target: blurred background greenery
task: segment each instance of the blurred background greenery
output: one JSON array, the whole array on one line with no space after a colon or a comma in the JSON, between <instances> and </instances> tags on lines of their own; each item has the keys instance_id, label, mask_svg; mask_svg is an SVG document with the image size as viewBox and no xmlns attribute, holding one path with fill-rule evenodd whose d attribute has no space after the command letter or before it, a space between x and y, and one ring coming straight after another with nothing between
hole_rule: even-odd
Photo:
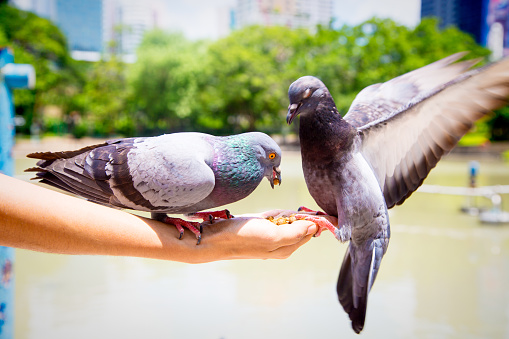
<instances>
[{"instance_id":1,"label":"blurred background greenery","mask_svg":"<svg viewBox=\"0 0 509 339\"><path fill-rule=\"evenodd\" d=\"M15 90L14 97L18 124L17 131L18 135L41 134L71 134L78 138L85 136L109 137L114 136L141 136L182 131L198 131L226 134L255 130L285 135L295 131L285 123L288 85L302 75L315 75L322 79L330 90L342 114L346 113L351 102L359 91L370 84L382 82L459 51L470 51L469 58L488 56L489 50L477 45L471 36L453 27L440 30L436 19L424 19L414 28L403 26L389 19L374 18L356 26L344 25L339 28L320 26L315 30L254 26L234 31L229 35L214 41L186 39L182 34L155 30L147 33L137 50L136 62L124 64L111 43L109 54L98 62L77 61L71 58L65 37L59 29L48 20L4 4L0 4L0 45L12 46L16 62L33 64L36 70L37 78L35 90ZM477 144L509 138L509 109L505 108L479 122L476 129L464 140L463 144Z\"/></svg>"}]
</instances>

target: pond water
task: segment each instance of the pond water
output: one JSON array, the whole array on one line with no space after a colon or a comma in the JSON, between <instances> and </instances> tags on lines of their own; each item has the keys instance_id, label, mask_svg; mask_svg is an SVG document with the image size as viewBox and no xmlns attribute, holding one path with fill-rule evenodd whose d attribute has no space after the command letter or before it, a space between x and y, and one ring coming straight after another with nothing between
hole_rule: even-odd
<instances>
[{"instance_id":1,"label":"pond water","mask_svg":"<svg viewBox=\"0 0 509 339\"><path fill-rule=\"evenodd\" d=\"M15 263L16 297L15 329L17 338L309 338L358 338L351 329L349 320L337 300L335 288L338 273L347 245L338 243L329 232L320 237L312 240L287 260L238 260L195 265L135 258L57 255L17 250ZM458 212L466 198L415 193L408 201L390 211L392 238L369 299L366 323L362 338L509 338L509 225L488 226L480 223L477 218ZM264 211L276 208L294 209L301 205L318 208L307 191L302 175L299 153L285 152L282 165L283 184L272 191L266 179L253 194L243 201L227 206L233 214ZM467 160L444 159L424 183L456 186L464 186L467 182ZM479 185L509 184L509 166L500 162L481 160ZM21 170L34 165L30 159L19 159L16 164L18 178L27 179ZM509 210L509 196L504 196L505 210ZM480 197L479 203L489 203Z\"/></svg>"}]
</instances>

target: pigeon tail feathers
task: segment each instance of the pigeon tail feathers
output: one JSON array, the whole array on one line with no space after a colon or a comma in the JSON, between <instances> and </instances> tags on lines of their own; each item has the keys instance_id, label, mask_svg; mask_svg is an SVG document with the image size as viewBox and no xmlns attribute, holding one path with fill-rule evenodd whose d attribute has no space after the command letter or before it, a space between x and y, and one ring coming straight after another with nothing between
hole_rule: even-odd
<instances>
[{"instance_id":1,"label":"pigeon tail feathers","mask_svg":"<svg viewBox=\"0 0 509 339\"><path fill-rule=\"evenodd\" d=\"M357 246L351 242L345 255L339 275L337 285L337 292L339 301L352 322L352 329L358 334L363 330L366 314L368 296L377 274L383 254L380 238L359 246Z\"/></svg>"}]
</instances>

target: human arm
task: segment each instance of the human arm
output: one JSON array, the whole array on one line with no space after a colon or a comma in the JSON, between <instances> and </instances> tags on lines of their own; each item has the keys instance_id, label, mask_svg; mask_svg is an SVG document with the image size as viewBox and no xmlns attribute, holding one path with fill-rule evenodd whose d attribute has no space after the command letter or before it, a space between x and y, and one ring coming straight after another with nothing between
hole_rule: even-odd
<instances>
[{"instance_id":1,"label":"human arm","mask_svg":"<svg viewBox=\"0 0 509 339\"><path fill-rule=\"evenodd\" d=\"M244 217L218 221L211 225L204 226L202 243L196 247L196 239L186 234L182 240L178 240L178 233L176 229L160 222L96 204L31 184L0 174L0 245L52 253L129 256L161 259L193 263L239 258L285 258L309 240L318 229L312 222L301 220L288 225L277 226L262 218Z\"/></svg>"}]
</instances>

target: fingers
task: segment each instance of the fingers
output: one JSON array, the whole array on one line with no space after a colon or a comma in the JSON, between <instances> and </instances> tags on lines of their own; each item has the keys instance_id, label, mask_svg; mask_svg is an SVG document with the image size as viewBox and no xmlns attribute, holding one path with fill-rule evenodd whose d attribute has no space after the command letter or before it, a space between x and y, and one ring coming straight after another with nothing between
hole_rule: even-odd
<instances>
[{"instance_id":1,"label":"fingers","mask_svg":"<svg viewBox=\"0 0 509 339\"><path fill-rule=\"evenodd\" d=\"M308 221L302 220L301 221L297 221L289 225L285 225L286 230L283 230L284 234L280 241L280 242L285 244L270 252L270 257L276 259L286 259L292 254L299 248L313 238L314 234L318 231L318 227L314 224ZM292 231L291 228L295 228Z\"/></svg>"},{"instance_id":2,"label":"fingers","mask_svg":"<svg viewBox=\"0 0 509 339\"><path fill-rule=\"evenodd\" d=\"M204 231L206 233L200 249L209 251L202 251L207 257L199 262L213 261L223 259L245 259L249 258L268 259L282 259L287 258L296 250L301 246L308 242L318 230L318 226L312 222L307 220L298 220L290 224L277 225L263 218L237 217L233 219L221 220L207 227Z\"/></svg>"},{"instance_id":3,"label":"fingers","mask_svg":"<svg viewBox=\"0 0 509 339\"><path fill-rule=\"evenodd\" d=\"M278 245L282 246L286 246L295 244L302 240L305 236L310 235L314 235L318 230L317 226L313 222L306 220L298 220L290 224L284 224L277 227Z\"/></svg>"},{"instance_id":4,"label":"fingers","mask_svg":"<svg viewBox=\"0 0 509 339\"><path fill-rule=\"evenodd\" d=\"M278 238L277 243L278 247L270 252L270 258L281 259L287 258L301 246L308 242L318 230L318 226L309 221L303 220L299 220L289 224L278 226Z\"/></svg>"},{"instance_id":5,"label":"fingers","mask_svg":"<svg viewBox=\"0 0 509 339\"><path fill-rule=\"evenodd\" d=\"M307 235L309 236L304 237L300 242L289 246L285 246L277 249L271 252L270 253L270 259L286 259L290 257L295 251L303 245L309 241L314 237L311 235Z\"/></svg>"}]
</instances>

